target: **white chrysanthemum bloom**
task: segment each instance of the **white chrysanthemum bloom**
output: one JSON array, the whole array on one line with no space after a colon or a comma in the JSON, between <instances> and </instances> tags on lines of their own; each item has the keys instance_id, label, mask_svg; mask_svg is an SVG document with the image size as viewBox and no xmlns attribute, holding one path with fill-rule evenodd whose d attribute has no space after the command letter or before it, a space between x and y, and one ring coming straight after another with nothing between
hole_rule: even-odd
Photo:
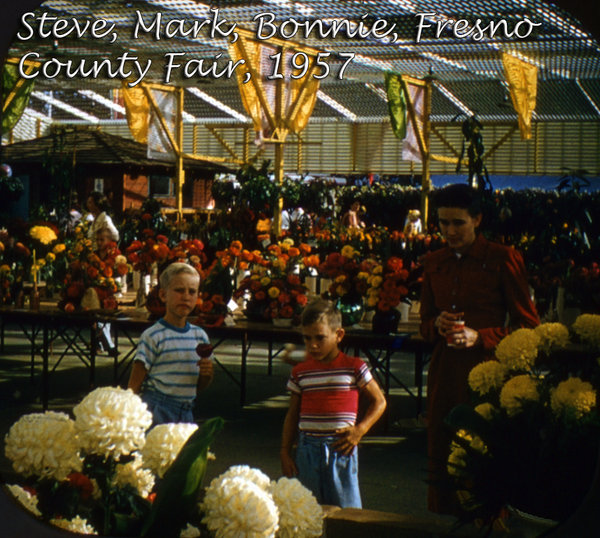
<instances>
[{"instance_id":1,"label":"white chrysanthemum bloom","mask_svg":"<svg viewBox=\"0 0 600 538\"><path fill-rule=\"evenodd\" d=\"M44 413L34 413L22 416L19 420L12 425L5 439L5 456L11 460L15 471L24 476L36 476L44 478L54 478L60 481L73 471L80 471L82 467L82 460L79 455L77 438L73 421L64 413L48 411Z\"/></svg>"},{"instance_id":2,"label":"white chrysanthemum bloom","mask_svg":"<svg viewBox=\"0 0 600 538\"><path fill-rule=\"evenodd\" d=\"M540 343L540 338L534 329L520 328L508 335L499 342L496 348L495 354L499 361L505 365L510 370L527 370L533 365L538 354L538 350Z\"/></svg>"},{"instance_id":3,"label":"white chrysanthemum bloom","mask_svg":"<svg viewBox=\"0 0 600 538\"><path fill-rule=\"evenodd\" d=\"M199 529L192 525L188 523L185 529L182 529L180 533L179 538L197 538L201 536L201 533Z\"/></svg>"},{"instance_id":4,"label":"white chrysanthemum bloom","mask_svg":"<svg viewBox=\"0 0 600 538\"><path fill-rule=\"evenodd\" d=\"M99 535L92 525L88 524L86 519L84 519L79 516L76 516L70 520L66 519L51 519L50 522L54 526L68 530L75 533L91 535Z\"/></svg>"},{"instance_id":5,"label":"white chrysanthemum bloom","mask_svg":"<svg viewBox=\"0 0 600 538\"><path fill-rule=\"evenodd\" d=\"M153 488L155 483L155 477L151 470L143 468L143 459L137 452L133 460L125 464L117 464L116 471L113 482L116 486L123 486L130 485L136 489L141 497L145 498L149 495Z\"/></svg>"},{"instance_id":6,"label":"white chrysanthemum bloom","mask_svg":"<svg viewBox=\"0 0 600 538\"><path fill-rule=\"evenodd\" d=\"M254 483L241 477L232 478L215 478L208 487L203 501L200 506L205 515L202 521L214 535L217 538L265 538L274 537L278 527L279 512L270 494Z\"/></svg>"},{"instance_id":7,"label":"white chrysanthemum bloom","mask_svg":"<svg viewBox=\"0 0 600 538\"><path fill-rule=\"evenodd\" d=\"M547 353L552 350L565 348L569 342L569 332L567 327L560 323L543 323L536 327L534 330L540 338L540 349Z\"/></svg>"},{"instance_id":8,"label":"white chrysanthemum bloom","mask_svg":"<svg viewBox=\"0 0 600 538\"><path fill-rule=\"evenodd\" d=\"M592 314L580 314L572 325L572 328L582 341L594 346L600 346L600 315Z\"/></svg>"},{"instance_id":9,"label":"white chrysanthemum bloom","mask_svg":"<svg viewBox=\"0 0 600 538\"><path fill-rule=\"evenodd\" d=\"M249 467L248 465L235 465L237 466L232 466L226 471L217 477L217 480L222 480L228 478L232 478L239 477L252 482L264 490L268 492L271 482L270 478L264 473L258 469Z\"/></svg>"},{"instance_id":10,"label":"white chrysanthemum bloom","mask_svg":"<svg viewBox=\"0 0 600 538\"><path fill-rule=\"evenodd\" d=\"M143 447L145 442L145 432L152 423L152 415L148 410L146 405L139 396L129 389L125 390L117 387L102 387L96 389L87 395L73 410L75 417L75 426L79 436L82 449L88 453L116 457L128 454Z\"/></svg>"},{"instance_id":11,"label":"white chrysanthemum bloom","mask_svg":"<svg viewBox=\"0 0 600 538\"><path fill-rule=\"evenodd\" d=\"M12 495L30 512L37 516L41 516L42 515L38 507L38 501L37 496L33 495L18 485L7 485L8 488Z\"/></svg>"},{"instance_id":12,"label":"white chrysanthemum bloom","mask_svg":"<svg viewBox=\"0 0 600 538\"><path fill-rule=\"evenodd\" d=\"M146 437L146 442L142 450L142 455L145 467L152 470L158 477L162 478L177 456L182 448L189 438L198 428L198 424L186 423L171 423L167 424L161 424L156 426L150 430Z\"/></svg>"},{"instance_id":13,"label":"white chrysanthemum bloom","mask_svg":"<svg viewBox=\"0 0 600 538\"><path fill-rule=\"evenodd\" d=\"M298 479L282 477L277 481L271 482L270 491L279 511L279 529L276 537L283 538L293 538L316 537L321 536L323 532L323 510L312 493Z\"/></svg>"}]
</instances>

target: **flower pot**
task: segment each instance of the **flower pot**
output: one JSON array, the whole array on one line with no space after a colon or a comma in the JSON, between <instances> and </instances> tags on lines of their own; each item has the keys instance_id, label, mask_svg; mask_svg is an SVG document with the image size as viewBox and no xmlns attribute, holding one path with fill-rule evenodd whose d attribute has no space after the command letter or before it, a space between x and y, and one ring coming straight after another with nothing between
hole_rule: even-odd
<instances>
[{"instance_id":1,"label":"flower pot","mask_svg":"<svg viewBox=\"0 0 600 538\"><path fill-rule=\"evenodd\" d=\"M273 317L272 322L275 327L279 327L286 328L292 327L292 318L274 318Z\"/></svg>"},{"instance_id":2,"label":"flower pot","mask_svg":"<svg viewBox=\"0 0 600 538\"><path fill-rule=\"evenodd\" d=\"M397 331L399 320L400 322L400 313L394 308L387 311L377 310L374 315L372 321L372 331L377 334L388 334Z\"/></svg>"},{"instance_id":3,"label":"flower pot","mask_svg":"<svg viewBox=\"0 0 600 538\"><path fill-rule=\"evenodd\" d=\"M249 301L246 306L244 310L244 314L249 321L256 322L264 322L271 318L268 318L265 314L268 304L265 302L259 302Z\"/></svg>"},{"instance_id":4,"label":"flower pot","mask_svg":"<svg viewBox=\"0 0 600 538\"><path fill-rule=\"evenodd\" d=\"M343 298L336 301L336 306L341 313L343 326L351 326L357 324L361 319L364 313L364 308L362 303L362 299L358 298L358 299Z\"/></svg>"}]
</instances>

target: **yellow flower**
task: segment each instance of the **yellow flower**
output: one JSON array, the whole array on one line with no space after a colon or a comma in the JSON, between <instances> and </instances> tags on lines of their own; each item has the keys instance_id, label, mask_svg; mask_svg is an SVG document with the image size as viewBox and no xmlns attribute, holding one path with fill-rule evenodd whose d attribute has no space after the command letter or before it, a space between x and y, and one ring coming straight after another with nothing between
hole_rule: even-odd
<instances>
[{"instance_id":1,"label":"yellow flower","mask_svg":"<svg viewBox=\"0 0 600 538\"><path fill-rule=\"evenodd\" d=\"M346 281L346 275L342 275L344 274L337 276L334 281L335 283L340 284Z\"/></svg>"},{"instance_id":2,"label":"yellow flower","mask_svg":"<svg viewBox=\"0 0 600 538\"><path fill-rule=\"evenodd\" d=\"M383 271L383 267L380 265L378 265L374 267L372 272L374 275L378 275L382 273Z\"/></svg>"},{"instance_id":3,"label":"yellow flower","mask_svg":"<svg viewBox=\"0 0 600 538\"><path fill-rule=\"evenodd\" d=\"M532 329L521 328L506 336L497 346L495 354L499 361L503 364L510 370L525 370L532 366L537 356L540 343L540 338L536 332Z\"/></svg>"},{"instance_id":4,"label":"yellow flower","mask_svg":"<svg viewBox=\"0 0 600 538\"><path fill-rule=\"evenodd\" d=\"M494 360L489 360L476 365L470 372L468 378L469 385L472 390L483 396L492 390L499 389L502 385L506 376L507 371L505 366L499 362Z\"/></svg>"},{"instance_id":5,"label":"yellow flower","mask_svg":"<svg viewBox=\"0 0 600 538\"><path fill-rule=\"evenodd\" d=\"M45 266L46 263L44 259L42 258L41 258L36 261L36 262L38 270Z\"/></svg>"},{"instance_id":6,"label":"yellow flower","mask_svg":"<svg viewBox=\"0 0 600 538\"><path fill-rule=\"evenodd\" d=\"M575 322L573 323L572 328L582 341L595 346L600 346L600 315L590 314L583 314L578 316Z\"/></svg>"},{"instance_id":7,"label":"yellow flower","mask_svg":"<svg viewBox=\"0 0 600 538\"><path fill-rule=\"evenodd\" d=\"M56 240L57 238L56 234L51 228L44 226L33 226L30 230L30 236L34 239L38 240L43 244L47 245Z\"/></svg>"},{"instance_id":8,"label":"yellow flower","mask_svg":"<svg viewBox=\"0 0 600 538\"><path fill-rule=\"evenodd\" d=\"M10 266L6 264L4 264L0 266L0 273L9 273L11 270Z\"/></svg>"},{"instance_id":9,"label":"yellow flower","mask_svg":"<svg viewBox=\"0 0 600 538\"><path fill-rule=\"evenodd\" d=\"M265 276L266 277L261 278L260 281L261 285L265 287L269 285L271 283L271 279L270 278Z\"/></svg>"},{"instance_id":10,"label":"yellow flower","mask_svg":"<svg viewBox=\"0 0 600 538\"><path fill-rule=\"evenodd\" d=\"M352 246L350 245L345 245L341 250L341 255L349 259L353 258L355 256L356 252Z\"/></svg>"},{"instance_id":11,"label":"yellow flower","mask_svg":"<svg viewBox=\"0 0 600 538\"><path fill-rule=\"evenodd\" d=\"M51 252L46 255L46 262L51 263L55 261L56 257L52 252Z\"/></svg>"},{"instance_id":12,"label":"yellow flower","mask_svg":"<svg viewBox=\"0 0 600 538\"><path fill-rule=\"evenodd\" d=\"M488 402L483 403L478 405L474 408L475 412L482 416L485 420L491 420L496 412L496 408L492 404Z\"/></svg>"},{"instance_id":13,"label":"yellow flower","mask_svg":"<svg viewBox=\"0 0 600 538\"><path fill-rule=\"evenodd\" d=\"M590 412L596 407L596 393L591 383L582 381L580 378L574 377L561 382L556 388L551 391L551 397L550 402L552 410L557 416L573 414L578 419Z\"/></svg>"},{"instance_id":14,"label":"yellow flower","mask_svg":"<svg viewBox=\"0 0 600 538\"><path fill-rule=\"evenodd\" d=\"M374 295L369 295L366 302L368 307L375 307L378 302L378 296Z\"/></svg>"},{"instance_id":15,"label":"yellow flower","mask_svg":"<svg viewBox=\"0 0 600 538\"><path fill-rule=\"evenodd\" d=\"M456 443L452 442L451 446L451 450L448 458L447 471L449 475L458 477L462 476L466 467L466 461L467 455L466 450Z\"/></svg>"},{"instance_id":16,"label":"yellow flower","mask_svg":"<svg viewBox=\"0 0 600 538\"><path fill-rule=\"evenodd\" d=\"M346 293L346 289L342 286L337 286L335 289L336 294L341 297L342 295L343 297Z\"/></svg>"},{"instance_id":17,"label":"yellow flower","mask_svg":"<svg viewBox=\"0 0 600 538\"><path fill-rule=\"evenodd\" d=\"M544 352L548 353L553 349L566 347L569 341L569 332L567 327L560 323L543 323L534 329L535 333L540 337L540 347Z\"/></svg>"},{"instance_id":18,"label":"yellow flower","mask_svg":"<svg viewBox=\"0 0 600 538\"><path fill-rule=\"evenodd\" d=\"M369 274L366 272L362 271L358 273L356 277L358 278L356 279L362 279L366 280L369 278Z\"/></svg>"},{"instance_id":19,"label":"yellow flower","mask_svg":"<svg viewBox=\"0 0 600 538\"><path fill-rule=\"evenodd\" d=\"M273 286L268 289L268 294L270 298L275 299L280 295L280 291L278 287Z\"/></svg>"},{"instance_id":20,"label":"yellow flower","mask_svg":"<svg viewBox=\"0 0 600 538\"><path fill-rule=\"evenodd\" d=\"M508 380L503 387L500 394L500 404L506 411L509 416L513 416L521 412L523 401L539 401L539 394L537 388L537 381L528 375L518 375Z\"/></svg>"},{"instance_id":21,"label":"yellow flower","mask_svg":"<svg viewBox=\"0 0 600 538\"><path fill-rule=\"evenodd\" d=\"M484 454L488 451L487 447L481 438L477 434L473 434L464 429L459 429L456 433L457 436L467 441L470 447L478 452Z\"/></svg>"}]
</instances>

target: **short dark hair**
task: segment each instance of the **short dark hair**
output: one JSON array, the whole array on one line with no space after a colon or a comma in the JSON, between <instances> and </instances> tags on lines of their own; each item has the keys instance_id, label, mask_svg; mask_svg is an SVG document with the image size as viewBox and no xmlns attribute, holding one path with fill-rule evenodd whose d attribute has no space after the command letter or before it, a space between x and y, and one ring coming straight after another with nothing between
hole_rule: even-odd
<instances>
[{"instance_id":1,"label":"short dark hair","mask_svg":"<svg viewBox=\"0 0 600 538\"><path fill-rule=\"evenodd\" d=\"M452 184L435 191L432 196L435 207L439 209L442 207L449 208L449 207L465 209L471 217L476 217L482 213L482 201L481 196L477 190L466 184Z\"/></svg>"},{"instance_id":2,"label":"short dark hair","mask_svg":"<svg viewBox=\"0 0 600 538\"><path fill-rule=\"evenodd\" d=\"M309 303L304 309L301 316L301 325L304 327L321 322L326 322L330 328L337 329L342 327L341 314L333 302L322 298L316 298Z\"/></svg>"}]
</instances>

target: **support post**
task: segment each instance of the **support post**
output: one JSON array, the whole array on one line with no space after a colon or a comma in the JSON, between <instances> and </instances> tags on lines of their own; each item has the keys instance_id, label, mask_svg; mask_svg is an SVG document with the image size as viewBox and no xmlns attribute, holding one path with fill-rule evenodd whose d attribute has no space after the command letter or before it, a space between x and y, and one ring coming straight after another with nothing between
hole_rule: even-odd
<instances>
[{"instance_id":1,"label":"support post","mask_svg":"<svg viewBox=\"0 0 600 538\"><path fill-rule=\"evenodd\" d=\"M430 125L431 103L431 89L432 83L430 78L425 78L424 93L423 141L422 164L422 184L421 207L421 211L423 226L423 230L427 233L428 221L429 197L432 187L430 173Z\"/></svg>"}]
</instances>

